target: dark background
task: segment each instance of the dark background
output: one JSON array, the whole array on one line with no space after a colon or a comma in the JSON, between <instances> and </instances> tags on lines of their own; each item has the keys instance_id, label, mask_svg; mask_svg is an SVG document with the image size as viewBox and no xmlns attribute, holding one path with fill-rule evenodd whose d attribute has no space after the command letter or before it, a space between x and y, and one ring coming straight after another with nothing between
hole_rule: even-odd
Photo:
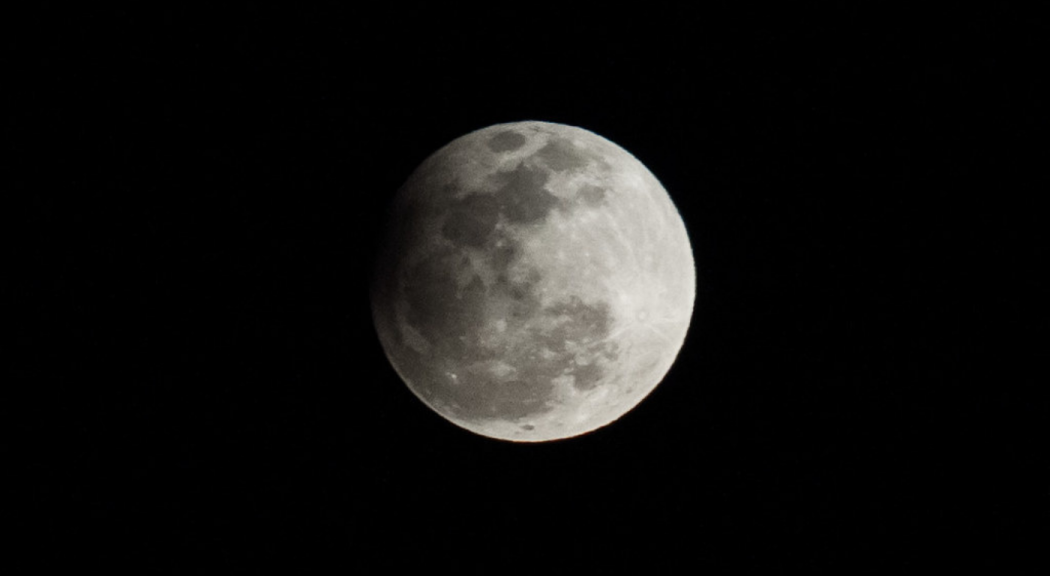
<instances>
[{"instance_id":1,"label":"dark background","mask_svg":"<svg viewBox=\"0 0 1050 576\"><path fill-rule=\"evenodd\" d=\"M1046 21L1006 9L924 16L865 7L677 10L517 6L361 9L325 2L314 8L70 12L45 6L33 19L7 21L19 34L5 36L14 102L3 113L13 139L5 157L17 210L4 291L18 319L2 410L14 427L4 452L11 476L29 480L12 494L25 561L13 574L54 563L137 568L143 573L263 572L285 565L307 574L414 567L458 573L550 570L590 574L637 566L650 573L839 567L851 573L899 573L952 561L999 571L1044 546L1050 500L1046 446L1037 440L1049 413L1028 364L1046 330L1033 305L1046 254L1037 240L1037 194L1046 190ZM387 204L414 167L448 140L494 123L530 118L590 128L635 154L665 184L689 229L697 265L698 291L691 329L675 367L650 397L612 426L570 441L521 446L477 437L442 420L411 395L386 361L372 327L365 281Z\"/></svg>"}]
</instances>

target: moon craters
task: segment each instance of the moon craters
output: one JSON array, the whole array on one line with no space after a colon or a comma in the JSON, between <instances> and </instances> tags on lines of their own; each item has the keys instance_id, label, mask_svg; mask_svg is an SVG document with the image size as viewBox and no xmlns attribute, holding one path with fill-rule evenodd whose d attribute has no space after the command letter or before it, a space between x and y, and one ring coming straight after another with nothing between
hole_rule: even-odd
<instances>
[{"instance_id":1,"label":"moon craters","mask_svg":"<svg viewBox=\"0 0 1050 576\"><path fill-rule=\"evenodd\" d=\"M511 440L542 441L579 435L611 422L636 405L663 377L681 346L691 313L695 273L685 228L665 191L640 163L621 148L586 130L541 121L491 126L455 140L424 161L400 191L373 285L373 313L385 353L410 389L431 408L457 425L487 436Z\"/></svg>"}]
</instances>

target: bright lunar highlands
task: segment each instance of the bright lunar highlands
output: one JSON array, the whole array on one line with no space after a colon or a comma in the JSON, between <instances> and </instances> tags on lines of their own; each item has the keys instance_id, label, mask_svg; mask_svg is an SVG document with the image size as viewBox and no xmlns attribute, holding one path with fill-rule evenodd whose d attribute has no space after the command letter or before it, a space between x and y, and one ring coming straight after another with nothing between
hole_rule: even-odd
<instances>
[{"instance_id":1,"label":"bright lunar highlands","mask_svg":"<svg viewBox=\"0 0 1050 576\"><path fill-rule=\"evenodd\" d=\"M695 294L695 270L690 244L681 217L661 184L635 157L611 142L582 128L543 122L521 122L487 127L456 139L423 161L397 194L372 283L372 309L378 335L391 363L416 396L452 423L484 436L519 442L537 442L573 437L609 424L636 406L662 380L677 356L689 327Z\"/></svg>"}]
</instances>

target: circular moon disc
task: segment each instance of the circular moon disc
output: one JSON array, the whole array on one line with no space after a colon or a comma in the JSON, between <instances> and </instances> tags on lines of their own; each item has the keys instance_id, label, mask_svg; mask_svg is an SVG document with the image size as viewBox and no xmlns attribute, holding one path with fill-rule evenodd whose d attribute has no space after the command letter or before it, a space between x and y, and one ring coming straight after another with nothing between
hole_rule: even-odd
<instances>
[{"instance_id":1,"label":"circular moon disc","mask_svg":"<svg viewBox=\"0 0 1050 576\"><path fill-rule=\"evenodd\" d=\"M690 243L681 217L661 184L635 157L611 142L582 128L543 122L522 122L490 126L453 140L421 163L397 194L372 282L371 297L376 328L387 357L412 392L434 411L460 427L488 437L521 442L547 441L577 436L609 424L636 406L663 379L681 348L691 318L695 292L695 271Z\"/></svg>"}]
</instances>

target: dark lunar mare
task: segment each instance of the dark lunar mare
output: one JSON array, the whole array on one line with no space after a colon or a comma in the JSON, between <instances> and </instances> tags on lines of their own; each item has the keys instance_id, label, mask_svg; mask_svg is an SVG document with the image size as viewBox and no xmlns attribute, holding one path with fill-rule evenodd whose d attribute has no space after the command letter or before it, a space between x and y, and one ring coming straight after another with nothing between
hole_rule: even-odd
<instances>
[{"instance_id":1,"label":"dark lunar mare","mask_svg":"<svg viewBox=\"0 0 1050 576\"><path fill-rule=\"evenodd\" d=\"M492 151L498 153L514 151L524 146L527 141L526 137L520 133L508 130L499 133L489 139L486 146Z\"/></svg>"},{"instance_id":2,"label":"dark lunar mare","mask_svg":"<svg viewBox=\"0 0 1050 576\"><path fill-rule=\"evenodd\" d=\"M549 174L541 168L528 167L523 163L513 170L496 175L500 185L495 194L501 213L513 224L540 224L558 203L558 198L543 188L549 179Z\"/></svg>"},{"instance_id":3,"label":"dark lunar mare","mask_svg":"<svg viewBox=\"0 0 1050 576\"><path fill-rule=\"evenodd\" d=\"M592 159L578 149L567 139L551 137L546 145L535 154L551 169L558 172L584 168Z\"/></svg>"}]
</instances>

